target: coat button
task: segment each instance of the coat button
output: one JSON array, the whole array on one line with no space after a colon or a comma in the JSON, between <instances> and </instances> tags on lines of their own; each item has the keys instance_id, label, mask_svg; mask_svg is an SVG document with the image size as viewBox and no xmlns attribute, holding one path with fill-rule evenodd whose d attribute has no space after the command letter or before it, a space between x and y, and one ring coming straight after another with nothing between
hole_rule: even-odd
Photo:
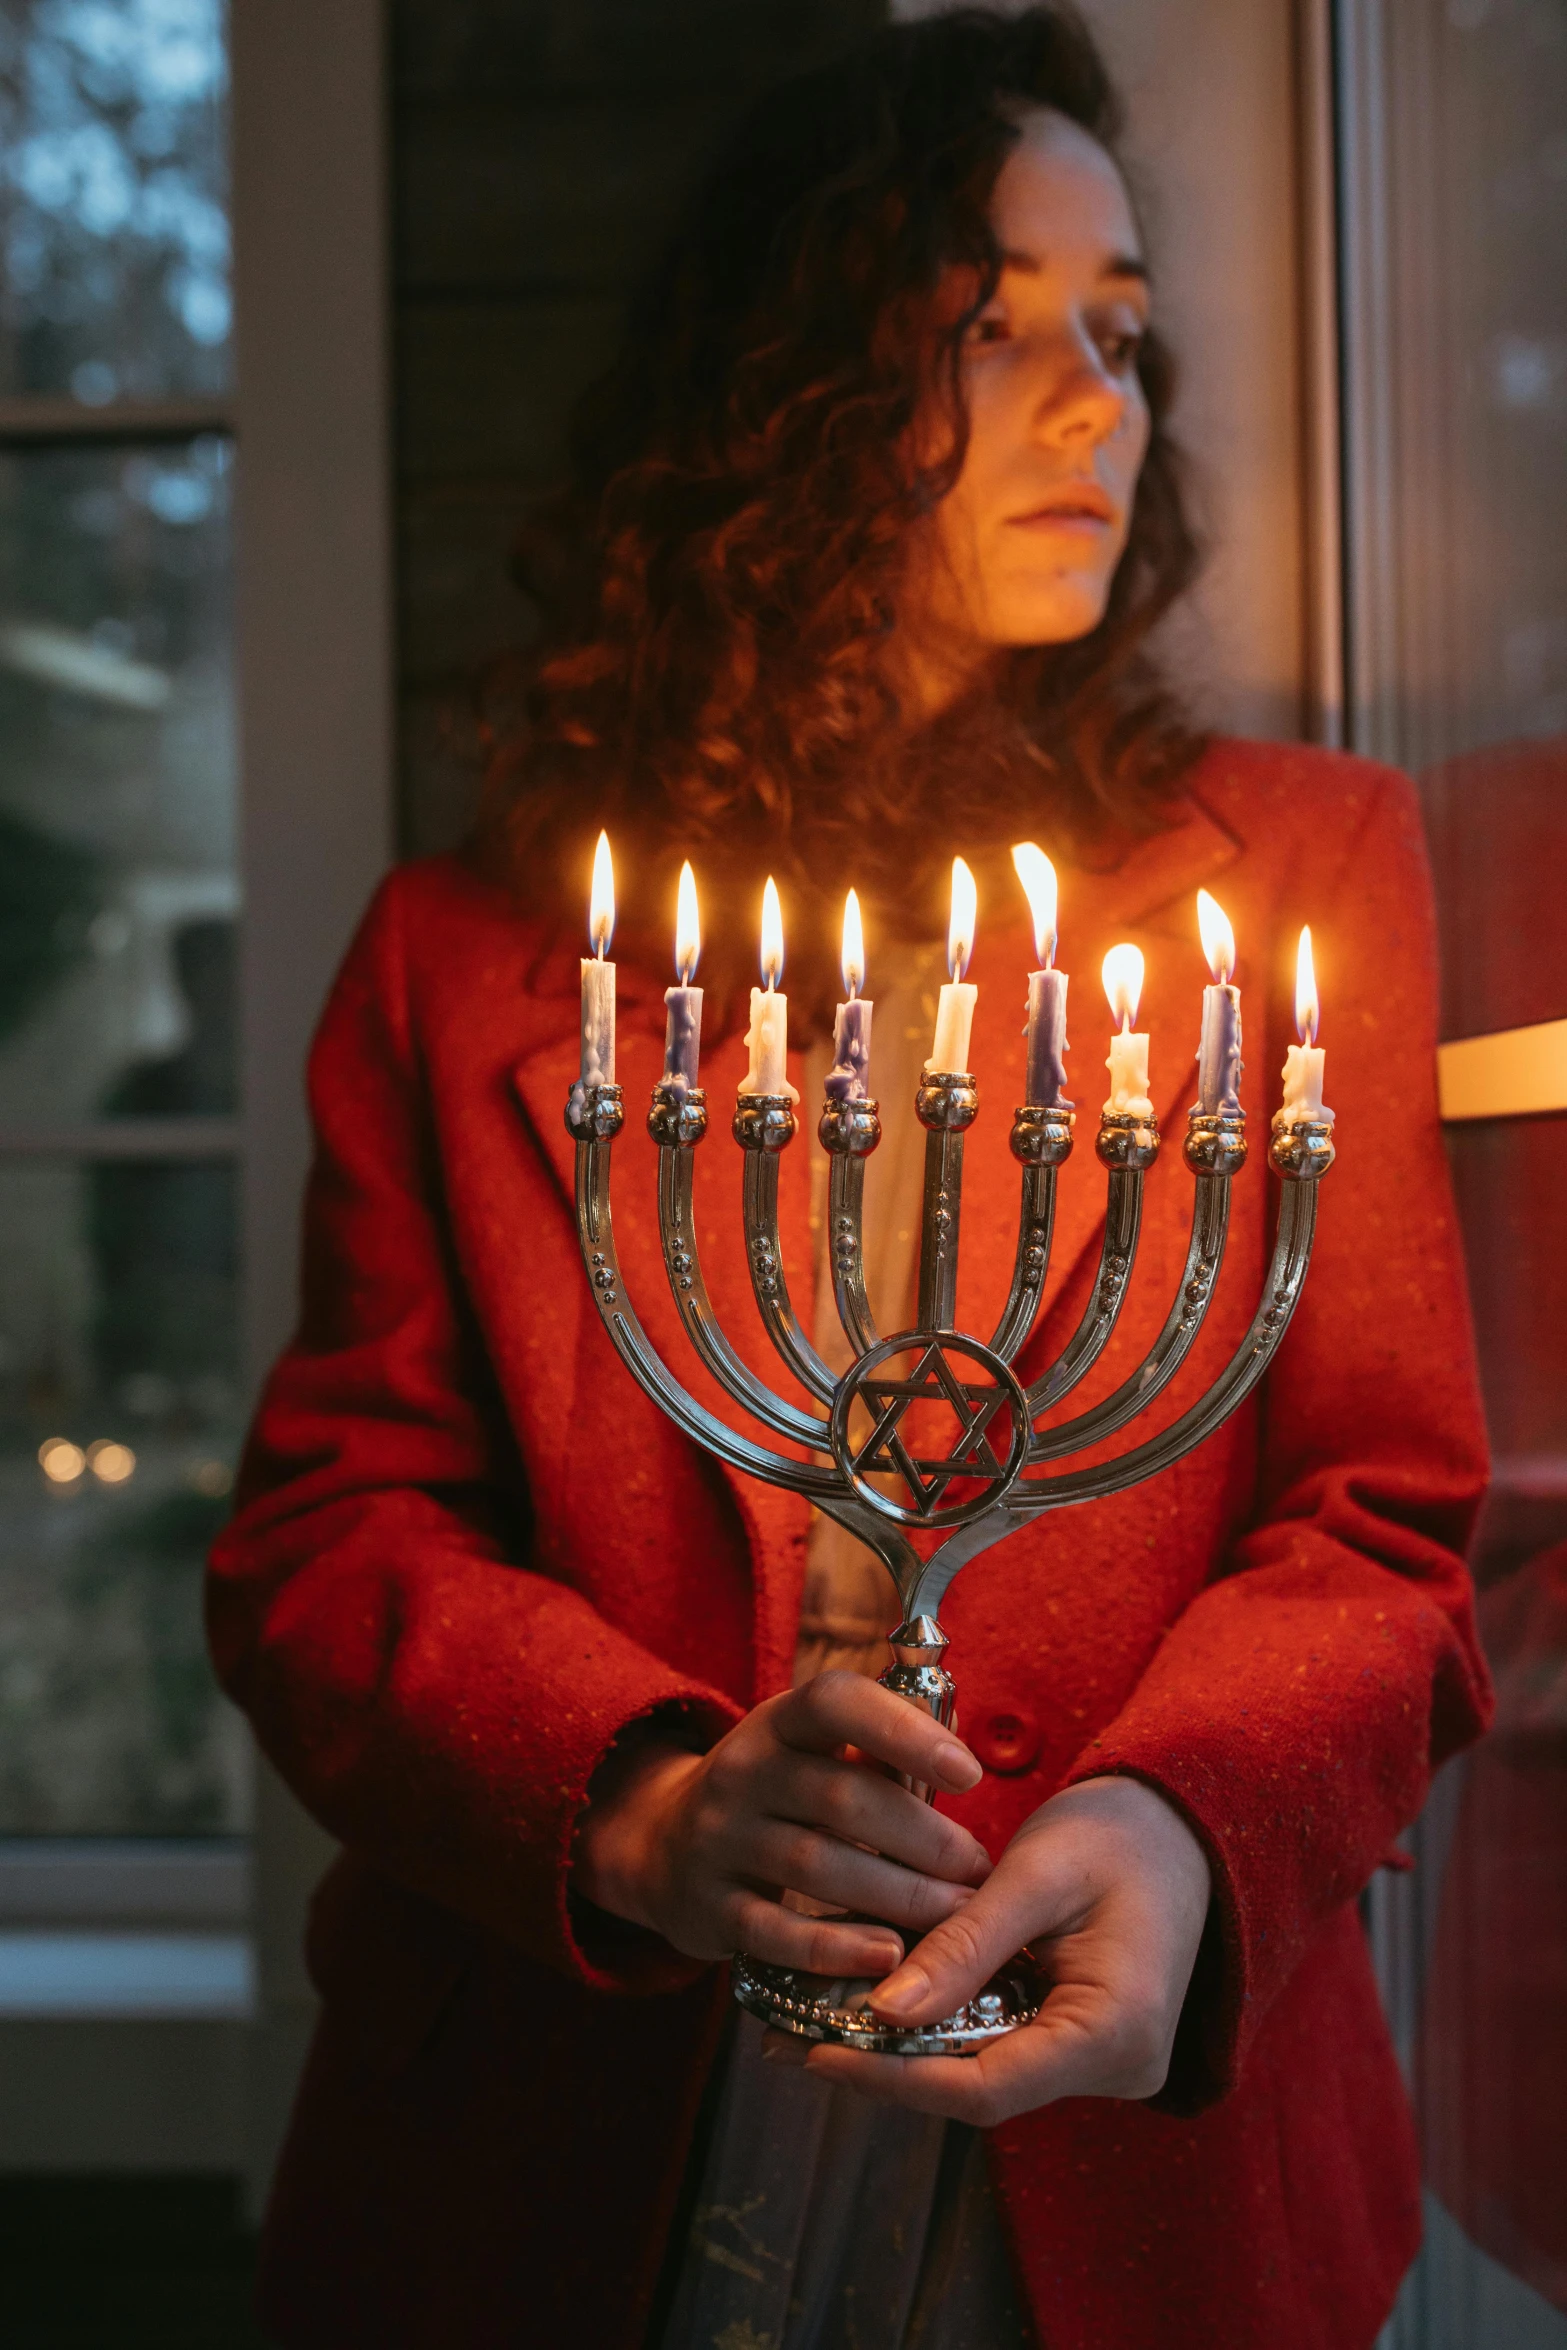
<instances>
[{"instance_id":1,"label":"coat button","mask_svg":"<svg viewBox=\"0 0 1567 2350\"><path fill-rule=\"evenodd\" d=\"M1029 1769L1037 1759L1040 1748L1040 1733L1035 1715L1025 1707L995 1711L976 1724L967 1741L985 1768L999 1774L1019 1774Z\"/></svg>"}]
</instances>

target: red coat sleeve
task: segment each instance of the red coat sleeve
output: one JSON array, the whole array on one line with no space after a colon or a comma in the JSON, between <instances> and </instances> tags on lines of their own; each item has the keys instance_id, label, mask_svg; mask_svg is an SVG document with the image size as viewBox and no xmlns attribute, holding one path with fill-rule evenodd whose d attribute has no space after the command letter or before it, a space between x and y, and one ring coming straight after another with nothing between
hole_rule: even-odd
<instances>
[{"instance_id":1,"label":"red coat sleeve","mask_svg":"<svg viewBox=\"0 0 1567 2350\"><path fill-rule=\"evenodd\" d=\"M1123 1709L1074 1763L1069 1782L1113 1771L1142 1777L1178 1805L1201 1838L1213 1869L1216 1901L1167 2096L1192 2106L1231 2084L1263 2015L1320 1921L1357 1894L1422 1803L1432 1769L1486 1725L1490 1694L1475 1635L1464 1549L1486 1483L1487 1459L1463 1273L1435 1099L1436 956L1428 877L1415 797L1402 777L1388 775L1345 857L1339 886L1315 912L1329 985L1323 1033L1339 1157L1324 1186L1313 1262L1300 1306L1263 1389L1258 1505L1218 1575L1176 1623Z\"/></svg>"},{"instance_id":2,"label":"red coat sleeve","mask_svg":"<svg viewBox=\"0 0 1567 2350\"><path fill-rule=\"evenodd\" d=\"M302 1325L264 1393L241 1478L238 1513L212 1555L208 1624L219 1675L294 1792L336 1837L390 1876L600 1988L664 1989L698 1972L655 1938L628 1935L609 1972L581 1944L566 1891L572 1836L593 1772L621 1730L657 1710L685 1722L700 1745L723 1733L737 1711L718 1691L686 1680L606 1621L571 1587L529 1569L526 1483L475 1334L466 1325L436 1203L434 1158L409 1024L397 878L373 904L332 995L311 1058L311 1100L318 1140L306 1203Z\"/></svg>"}]
</instances>

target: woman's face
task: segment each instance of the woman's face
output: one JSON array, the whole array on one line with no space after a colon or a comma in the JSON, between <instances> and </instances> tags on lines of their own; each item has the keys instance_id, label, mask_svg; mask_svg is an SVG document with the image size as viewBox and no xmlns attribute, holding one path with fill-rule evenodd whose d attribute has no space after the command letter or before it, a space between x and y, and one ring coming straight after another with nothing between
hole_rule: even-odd
<instances>
[{"instance_id":1,"label":"woman's face","mask_svg":"<svg viewBox=\"0 0 1567 2350\"><path fill-rule=\"evenodd\" d=\"M932 539L913 579L915 635L945 642L956 667L994 649L1059 643L1085 635L1101 620L1128 531L1131 506L1151 427L1135 364L1149 309L1147 274L1130 202L1116 166L1091 136L1054 111L1039 109L1024 117L1019 140L998 178L990 216L1007 260L995 296L971 330L963 364L972 431L961 476L933 516Z\"/></svg>"}]
</instances>

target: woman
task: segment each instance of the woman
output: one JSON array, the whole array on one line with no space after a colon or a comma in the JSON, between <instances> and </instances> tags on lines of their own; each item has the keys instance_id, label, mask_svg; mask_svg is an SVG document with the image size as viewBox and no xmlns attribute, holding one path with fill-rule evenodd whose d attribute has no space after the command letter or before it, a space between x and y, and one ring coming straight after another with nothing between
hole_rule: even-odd
<instances>
[{"instance_id":1,"label":"woman","mask_svg":"<svg viewBox=\"0 0 1567 2350\"><path fill-rule=\"evenodd\" d=\"M302 1330L263 1400L237 1518L215 1554L210 1612L220 1670L280 1769L345 1847L314 1910L310 1957L325 2005L269 2216L263 2310L285 2345L412 2344L1046 2344L1053 2350L1370 2344L1419 2237L1413 2140L1353 1904L1444 1756L1479 1731L1487 1702L1461 1558L1484 1457L1432 1092L1432 945L1416 816L1398 777L1324 754L1200 740L1148 663L1147 634L1191 574L1143 244L1113 153L1113 94L1078 19L1060 7L904 26L762 108L698 205L623 365L583 419L574 488L531 549L555 622L473 853L392 876L351 951L317 1040ZM574 1070L580 877L601 821L644 929L620 950L620 1077L630 1100L657 1075L672 876L690 853L717 914L705 977L733 1000L763 871L786 882L794 950L828 998L828 898L858 881L890 984L877 980L884 1305L907 1287L897 1106L913 1077L946 861L962 846L986 891L974 1066L991 1102L1019 1099L1018 1007L1002 983L1028 949L1004 850L1027 833L1062 858L1063 933L1082 972L1128 931L1144 942L1165 1124L1192 1099L1193 891L1217 883L1242 941L1255 1102L1286 1041L1288 945L1311 918L1335 980L1332 1064L1343 1146L1305 1299L1265 1390L1174 1471L1088 1511L1042 1521L969 1570L948 1602L967 1741L945 1735L873 1683L892 1598L850 1543L688 1447L613 1361L577 1264L561 1106ZM1045 1950L1055 1986L1039 2020L972 2062L875 2058L736 2028L720 1962L731 1951L883 1976L876 2005L911 2022L950 2011L1025 1939ZM1113 1386L1145 1350L1181 1267L1190 1199L1170 1166L1152 1179L1137 1285L1102 1375ZM1256 1168L1237 1187L1229 1266L1173 1417L1240 1339L1267 1259L1267 1187ZM965 1190L966 1326L983 1327L1009 1266L1013 1187L994 1134L973 1149ZM1063 1179L1055 1293L1024 1364L1048 1362L1091 1294L1102 1193L1082 1158ZM616 1211L627 1277L656 1344L684 1367L637 1143L625 1141ZM737 1217L715 1206L702 1239L719 1314L737 1332L749 1301ZM810 1165L802 1144L782 1161L791 1286L811 1290ZM851 1751L941 1787L929 1811Z\"/></svg>"}]
</instances>

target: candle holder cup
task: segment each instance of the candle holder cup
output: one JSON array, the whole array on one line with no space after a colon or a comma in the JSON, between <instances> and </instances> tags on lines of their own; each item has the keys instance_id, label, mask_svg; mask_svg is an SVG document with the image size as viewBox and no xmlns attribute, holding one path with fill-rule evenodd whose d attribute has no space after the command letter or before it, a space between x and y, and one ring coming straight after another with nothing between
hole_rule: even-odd
<instances>
[{"instance_id":1,"label":"candle holder cup","mask_svg":"<svg viewBox=\"0 0 1567 2350\"><path fill-rule=\"evenodd\" d=\"M1189 1245L1177 1293L1146 1359L1098 1405L1054 1424L1048 1418L1104 1352L1125 1300L1137 1249L1145 1179L1161 1148L1154 1118L1108 1113L1099 1120L1095 1152L1107 1171L1105 1227L1097 1276L1080 1322L1054 1362L1025 1384L1015 1367L1036 1320L1049 1264L1058 1171L1072 1151L1074 1116L1067 1108L1019 1107L1009 1141L1022 1175L1014 1269L1000 1319L988 1340L955 1327L964 1146L980 1104L970 1073L926 1072L914 1105L927 1136L917 1310L913 1329L881 1336L863 1282L862 1213L865 1164L883 1131L875 1100L827 1100L817 1132L829 1156L828 1244L835 1305L854 1358L842 1374L831 1370L800 1324L788 1294L778 1227L778 1161L797 1133L796 1106L787 1095L740 1095L732 1128L743 1159L742 1214L753 1295L768 1337L808 1402L802 1405L765 1384L735 1352L715 1317L702 1275L692 1209L696 1150L708 1128L704 1093L658 1085L647 1124L659 1153L659 1223L666 1270L684 1331L708 1370L763 1431L805 1450L801 1460L732 1429L691 1396L651 1346L624 1290L610 1218L611 1151L625 1114L618 1087L573 1087L565 1119L576 1146L576 1210L583 1260L605 1330L633 1377L687 1435L734 1469L798 1493L869 1546L889 1569L902 1611L882 1684L950 1726L955 1695L938 1608L957 1571L1040 1513L1108 1497L1164 1470L1210 1436L1257 1386L1283 1337L1307 1276L1319 1183L1334 1159L1331 1122L1275 1119L1268 1158L1282 1182L1277 1232L1261 1300L1241 1344L1206 1392L1167 1428L1109 1460L1058 1467L1133 1425L1175 1376L1202 1326L1223 1261L1232 1181L1247 1159L1243 1115L1191 1112L1182 1152L1196 1184ZM771 2025L804 2037L904 2055L970 2054L1036 2016L1049 1986L1038 1960L1025 1950L956 2015L913 2029L880 2019L869 2004L873 1981L833 1980L737 1955L732 1964L736 1999ZM927 1557L914 1546L915 1532L944 1537Z\"/></svg>"}]
</instances>

